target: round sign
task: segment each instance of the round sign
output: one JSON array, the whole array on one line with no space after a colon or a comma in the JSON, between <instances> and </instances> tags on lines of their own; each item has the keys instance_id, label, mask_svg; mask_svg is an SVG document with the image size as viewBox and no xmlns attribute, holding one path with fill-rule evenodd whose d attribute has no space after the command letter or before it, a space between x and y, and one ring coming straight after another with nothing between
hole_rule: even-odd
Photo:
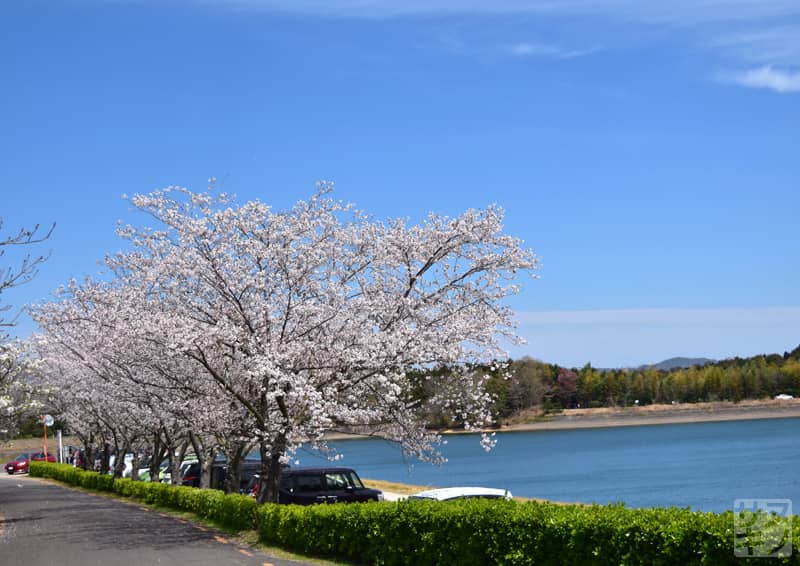
<instances>
[{"instance_id":1,"label":"round sign","mask_svg":"<svg viewBox=\"0 0 800 566\"><path fill-rule=\"evenodd\" d=\"M45 426L52 426L54 423L54 419L51 415L47 414L43 416L43 422Z\"/></svg>"}]
</instances>

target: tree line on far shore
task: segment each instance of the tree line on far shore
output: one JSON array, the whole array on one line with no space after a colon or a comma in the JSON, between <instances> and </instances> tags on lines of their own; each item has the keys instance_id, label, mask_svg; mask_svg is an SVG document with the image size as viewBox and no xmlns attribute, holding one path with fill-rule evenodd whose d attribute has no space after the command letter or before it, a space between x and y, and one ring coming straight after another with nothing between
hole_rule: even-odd
<instances>
[{"instance_id":1,"label":"tree line on far shore","mask_svg":"<svg viewBox=\"0 0 800 566\"><path fill-rule=\"evenodd\" d=\"M587 364L581 368L566 368L527 357L517 360L509 360L510 371L507 378L501 372L487 368L481 368L491 376L486 387L495 397L493 411L497 423L570 408L624 407L638 405L705 402L771 398L782 393L800 397L800 345L792 351L781 354L759 355L747 358L734 358L687 368L678 368L667 371L651 367L612 369L599 369ZM435 395L441 384L446 382L448 369L441 367L417 374L417 395L422 399ZM458 422L441 414L432 414L429 421L438 427L458 427Z\"/></svg>"},{"instance_id":2,"label":"tree line on far shore","mask_svg":"<svg viewBox=\"0 0 800 566\"><path fill-rule=\"evenodd\" d=\"M580 368L565 368L528 357L508 361L510 370L506 379L498 368L482 368L490 377L486 388L495 396L493 411L496 422L500 423L569 408L625 407L638 405L724 401L771 398L782 393L800 397L800 345L792 351L781 354L759 355L747 358L736 357L700 366L662 370L651 367L612 369L597 369L588 364ZM414 375L417 385L414 395L423 400L434 396L448 375L447 368L440 367ZM18 432L23 435L42 435L38 416L30 415L19 423ZM435 411L429 417L432 428L459 427L458 420Z\"/></svg>"}]
</instances>

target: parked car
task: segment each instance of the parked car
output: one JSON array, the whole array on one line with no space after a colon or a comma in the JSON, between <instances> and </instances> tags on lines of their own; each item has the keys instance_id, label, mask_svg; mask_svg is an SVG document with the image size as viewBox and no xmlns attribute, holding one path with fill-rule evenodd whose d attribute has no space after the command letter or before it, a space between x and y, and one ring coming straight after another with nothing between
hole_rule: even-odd
<instances>
[{"instance_id":1,"label":"parked car","mask_svg":"<svg viewBox=\"0 0 800 566\"><path fill-rule=\"evenodd\" d=\"M239 493L247 493L249 489L248 486L254 475L260 470L261 464L260 460L255 460L247 458L239 462ZM224 489L225 484L228 473L228 465L224 455L218 455L211 468L210 487L216 489ZM194 475L195 468L189 468L182 478L186 486L187 474L193 479L191 485L199 485L199 466L196 467L197 476Z\"/></svg>"},{"instance_id":2,"label":"parked car","mask_svg":"<svg viewBox=\"0 0 800 566\"><path fill-rule=\"evenodd\" d=\"M182 481L182 485L194 487L199 487L201 470L200 469L200 465L198 460L186 460L181 465L180 469Z\"/></svg>"},{"instance_id":3,"label":"parked car","mask_svg":"<svg viewBox=\"0 0 800 566\"><path fill-rule=\"evenodd\" d=\"M138 469L138 477L140 481L150 481L150 464L149 460L145 460L144 462L140 463L140 467ZM159 481L163 481L169 467L169 463L168 459L163 459L159 465Z\"/></svg>"},{"instance_id":4,"label":"parked car","mask_svg":"<svg viewBox=\"0 0 800 566\"><path fill-rule=\"evenodd\" d=\"M183 461L180 466L181 482L183 486L200 487L201 469L198 459L191 458ZM212 465L211 474L210 479L213 487L217 488L220 487L218 478L224 473L220 471L225 467L225 462L224 457L218 456ZM168 466L161 480L163 482L168 484L171 480L171 473Z\"/></svg>"},{"instance_id":5,"label":"parked car","mask_svg":"<svg viewBox=\"0 0 800 566\"><path fill-rule=\"evenodd\" d=\"M6 463L4 467L6 471L9 475L13 475L15 473L24 473L28 471L30 457L30 453L22 453L14 458L14 459Z\"/></svg>"},{"instance_id":6,"label":"parked car","mask_svg":"<svg viewBox=\"0 0 800 566\"><path fill-rule=\"evenodd\" d=\"M199 461L195 458L184 459L180 466L180 472L182 480L182 485L193 487L199 487L201 472ZM212 465L211 474L211 487L217 488L221 488L222 484L220 478L224 478L224 471L226 464L224 457L219 454ZM159 474L159 481L163 483L171 483L171 473L168 459L165 459L161 462ZM139 468L139 479L149 481L150 475L149 468Z\"/></svg>"},{"instance_id":7,"label":"parked car","mask_svg":"<svg viewBox=\"0 0 800 566\"><path fill-rule=\"evenodd\" d=\"M252 478L257 475L261 468L261 464L260 460L246 459L240 463L240 492L244 492L244 489L253 481Z\"/></svg>"},{"instance_id":8,"label":"parked car","mask_svg":"<svg viewBox=\"0 0 800 566\"><path fill-rule=\"evenodd\" d=\"M510 491L502 489L479 487L451 487L424 491L410 496L410 499L422 499L442 501L461 499L470 499L474 498L491 499L504 499L509 500L513 497Z\"/></svg>"},{"instance_id":9,"label":"parked car","mask_svg":"<svg viewBox=\"0 0 800 566\"><path fill-rule=\"evenodd\" d=\"M12 475L15 473L27 473L29 469L29 463L32 461L41 461L56 462L57 460L56 456L51 453L46 454L43 452L36 453L23 453L19 455L11 461L5 464L5 469L8 474Z\"/></svg>"},{"instance_id":10,"label":"parked car","mask_svg":"<svg viewBox=\"0 0 800 566\"><path fill-rule=\"evenodd\" d=\"M258 494L258 489L260 482L260 474L257 473L252 475L248 483L247 487L241 490L243 494L245 494L255 498Z\"/></svg>"},{"instance_id":11,"label":"parked car","mask_svg":"<svg viewBox=\"0 0 800 566\"><path fill-rule=\"evenodd\" d=\"M288 468L283 470L279 490L279 503L291 503L303 505L322 503L380 501L384 499L381 491L365 487L356 472L350 468L334 467L323 467L321 468Z\"/></svg>"},{"instance_id":12,"label":"parked car","mask_svg":"<svg viewBox=\"0 0 800 566\"><path fill-rule=\"evenodd\" d=\"M125 453L123 461L123 466L122 477L127 478L131 476L133 468L133 462L135 455L132 453ZM109 473L113 474L113 470L115 465L116 459L116 455L111 455L109 459Z\"/></svg>"},{"instance_id":13,"label":"parked car","mask_svg":"<svg viewBox=\"0 0 800 566\"><path fill-rule=\"evenodd\" d=\"M68 463L76 467L83 467L86 458L85 451L78 446L69 445L65 447L66 459L65 463Z\"/></svg>"}]
</instances>

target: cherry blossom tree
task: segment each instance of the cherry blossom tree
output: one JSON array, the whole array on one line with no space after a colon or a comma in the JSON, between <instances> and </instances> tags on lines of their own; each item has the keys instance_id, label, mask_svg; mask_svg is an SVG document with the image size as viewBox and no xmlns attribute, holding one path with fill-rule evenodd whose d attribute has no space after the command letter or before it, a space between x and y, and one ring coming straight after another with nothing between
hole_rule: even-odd
<instances>
[{"instance_id":1,"label":"cherry blossom tree","mask_svg":"<svg viewBox=\"0 0 800 566\"><path fill-rule=\"evenodd\" d=\"M113 321L100 320L111 311L97 293L93 297L97 302L87 302L88 289L96 289L91 285L77 291L73 286L69 299L33 307L32 314L46 335L38 338L38 350L43 362L40 370L46 380L57 392L53 401L55 410L68 420L72 432L81 438L87 450L87 463L92 464L94 454L100 457L102 471L106 471L111 453L116 456L114 473L120 475L125 454L135 448L140 448L142 441L158 423L171 400L158 383L151 383L139 360L132 358L127 349L121 348L120 332Z\"/></svg>"},{"instance_id":2,"label":"cherry blossom tree","mask_svg":"<svg viewBox=\"0 0 800 566\"><path fill-rule=\"evenodd\" d=\"M6 235L0 235L0 424L5 428L14 426L24 414L39 407L39 400L34 398L32 385L27 377L31 375L35 367L35 361L30 357L27 345L18 341L11 341L5 330L15 324L15 316L8 320L6 316L12 305L2 303L3 293L10 289L29 282L37 273L40 266L47 258L47 254L37 255L25 254L16 262L16 266L9 265L7 252L15 248L25 249L49 238L55 225L46 230L41 230L38 224L31 229L23 228ZM5 225L0 217L0 232Z\"/></svg>"},{"instance_id":3,"label":"cherry blossom tree","mask_svg":"<svg viewBox=\"0 0 800 566\"><path fill-rule=\"evenodd\" d=\"M432 406L452 416L468 430L482 430L491 425L492 396L485 390L488 377L475 369L507 358L501 341L519 342L506 298L518 292L517 275L537 269L539 260L517 239L502 233L503 210L493 206L451 218L431 214L418 226L399 219L381 221L330 197L332 186L322 183L314 196L282 212L256 200L240 204L227 195L173 187L129 199L135 208L151 216L148 227L121 226L118 233L131 242L131 251L106 258L108 272L102 281L72 282L60 301L38 307L35 313L51 351L46 356L60 382L88 417L86 425L122 432L126 418L145 425L146 430L181 430L182 425L200 453L212 445L240 447L254 441L261 454L260 500L276 500L282 467L302 443L324 448L323 435L331 431L357 432L397 441L407 455L442 463L438 434L427 429L424 417ZM421 370L446 365L449 374L424 401L414 394ZM97 410L104 402L113 417L101 417ZM491 435L481 436L486 450L494 444Z\"/></svg>"},{"instance_id":4,"label":"cherry blossom tree","mask_svg":"<svg viewBox=\"0 0 800 566\"><path fill-rule=\"evenodd\" d=\"M0 428L7 429L14 429L22 418L40 408L42 404L41 394L37 395L35 380L39 365L37 360L31 353L30 345L26 342L16 341L0 341Z\"/></svg>"},{"instance_id":5,"label":"cherry blossom tree","mask_svg":"<svg viewBox=\"0 0 800 566\"><path fill-rule=\"evenodd\" d=\"M59 412L68 420L72 429L82 440L88 452L99 455L104 470L111 452L116 454L116 475L120 473L124 455L130 451L150 455L150 480L157 480L159 463L165 456L170 460L172 483L181 483L180 466L187 448L192 445L203 470L202 484L208 488L211 463L220 445L225 446L242 426L236 421L237 411L227 411L223 419L207 409L216 402L216 385L192 379L189 359L166 352L150 335L136 332L136 321L146 317L146 300L141 288L129 285L121 278L110 283L87 280L79 284L75 280L59 291L59 300L32 307L32 314L45 334L39 340L39 350L48 382L58 389ZM206 383L214 388L205 392L200 388Z\"/></svg>"},{"instance_id":6,"label":"cherry blossom tree","mask_svg":"<svg viewBox=\"0 0 800 566\"><path fill-rule=\"evenodd\" d=\"M431 400L455 414L467 429L481 429L491 424L491 397L485 390L485 377L477 378L468 367L505 358L500 339L518 340L505 298L519 291L514 277L539 266L536 257L517 239L502 233L502 209L470 210L455 219L432 214L420 225L410 226L402 219L378 221L329 197L331 187L323 184L315 196L279 213L257 200L238 205L226 195L172 188L132 197L131 204L155 219L155 227L121 227L120 234L131 241L135 250L109 259L108 266L126 285L145 290L147 307L136 313L139 338L157 342L170 355L184 357L195 364L195 381L213 384L224 399L219 407L238 406L246 411L262 456L261 499L276 500L281 467L302 442L320 443L325 432L333 430L362 431L400 442L406 454L441 462L437 435L428 431L418 418L417 401L410 395L409 372L432 364L445 364L454 369L446 396ZM491 447L491 437L483 436L484 446Z\"/></svg>"},{"instance_id":7,"label":"cherry blossom tree","mask_svg":"<svg viewBox=\"0 0 800 566\"><path fill-rule=\"evenodd\" d=\"M33 279L42 263L47 260L48 254L33 255L27 254L20 259L16 267L9 265L5 261L7 252L13 248L23 248L40 243L49 238L55 226L55 223L48 229L43 231L38 223L32 229L26 228L21 228L16 232L0 237L0 298L5 291L26 283ZM0 317L0 327L14 326L14 320L7 320L1 316ZM0 314L4 314L10 310L10 305L0 305ZM4 225L3 219L0 217L0 231ZM5 338L4 334L0 338Z\"/></svg>"}]
</instances>

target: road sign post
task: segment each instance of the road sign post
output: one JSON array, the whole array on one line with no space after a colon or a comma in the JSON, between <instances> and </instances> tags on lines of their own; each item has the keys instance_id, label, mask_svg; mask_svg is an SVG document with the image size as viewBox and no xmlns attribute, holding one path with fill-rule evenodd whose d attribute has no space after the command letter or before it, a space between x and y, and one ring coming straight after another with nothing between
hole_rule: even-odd
<instances>
[{"instance_id":1,"label":"road sign post","mask_svg":"<svg viewBox=\"0 0 800 566\"><path fill-rule=\"evenodd\" d=\"M42 415L42 421L44 428L44 461L46 462L48 461L47 440L47 427L54 425L54 420L52 416L48 414Z\"/></svg>"}]
</instances>

